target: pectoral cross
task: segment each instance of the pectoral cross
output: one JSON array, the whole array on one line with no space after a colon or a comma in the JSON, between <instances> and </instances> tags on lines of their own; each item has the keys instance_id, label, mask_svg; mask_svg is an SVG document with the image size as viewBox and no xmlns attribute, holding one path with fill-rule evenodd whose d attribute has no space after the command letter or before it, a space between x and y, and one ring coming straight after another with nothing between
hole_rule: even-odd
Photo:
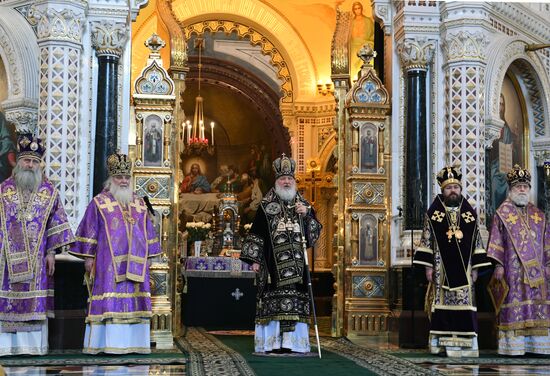
<instances>
[{"instance_id":1,"label":"pectoral cross","mask_svg":"<svg viewBox=\"0 0 550 376\"><path fill-rule=\"evenodd\" d=\"M446 232L447 238L448 236L449 242L450 242L454 234L454 231L451 229L450 229Z\"/></svg>"},{"instance_id":2,"label":"pectoral cross","mask_svg":"<svg viewBox=\"0 0 550 376\"><path fill-rule=\"evenodd\" d=\"M106 210L110 213L114 211L118 204L116 201L112 201L108 198L106 198L105 201L105 203L100 205L99 206L100 209L108 209Z\"/></svg>"}]
</instances>

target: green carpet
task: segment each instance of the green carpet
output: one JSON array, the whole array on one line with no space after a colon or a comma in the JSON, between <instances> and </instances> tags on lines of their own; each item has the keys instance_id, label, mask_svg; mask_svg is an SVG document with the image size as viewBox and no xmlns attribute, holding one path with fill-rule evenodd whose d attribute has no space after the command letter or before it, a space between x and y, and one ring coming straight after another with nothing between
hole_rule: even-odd
<instances>
[{"instance_id":1,"label":"green carpet","mask_svg":"<svg viewBox=\"0 0 550 376\"><path fill-rule=\"evenodd\" d=\"M37 356L23 355L0 357L0 365L5 366L46 366L69 365L121 365L132 364L141 365L164 364L186 364L186 357L180 350L158 350L154 349L151 354L139 354L109 355L105 354L93 355L84 354L80 351L69 350L67 351L52 351L49 355Z\"/></svg>"},{"instance_id":2,"label":"green carpet","mask_svg":"<svg viewBox=\"0 0 550 376\"><path fill-rule=\"evenodd\" d=\"M231 336L223 335L215 337L227 346L240 353L257 375L266 376L277 375L292 376L315 375L347 376L352 375L362 375L369 376L378 374L358 365L352 361L334 353L329 351L323 351L321 360L317 357L268 357L252 355L254 348L254 340L252 336ZM311 350L316 352L316 347Z\"/></svg>"}]
</instances>

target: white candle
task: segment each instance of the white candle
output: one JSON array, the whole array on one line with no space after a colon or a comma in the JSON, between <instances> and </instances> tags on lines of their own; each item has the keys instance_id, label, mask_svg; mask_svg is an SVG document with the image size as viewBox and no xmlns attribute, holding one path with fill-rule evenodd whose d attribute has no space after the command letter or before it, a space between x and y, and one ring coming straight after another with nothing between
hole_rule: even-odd
<instances>
[{"instance_id":1,"label":"white candle","mask_svg":"<svg viewBox=\"0 0 550 376\"><path fill-rule=\"evenodd\" d=\"M210 123L211 129L211 134L212 142L212 146L214 146L214 122L212 122Z\"/></svg>"},{"instance_id":2,"label":"white candle","mask_svg":"<svg viewBox=\"0 0 550 376\"><path fill-rule=\"evenodd\" d=\"M187 120L187 140L188 144L190 143L191 139L191 130L192 126L189 120Z\"/></svg>"}]
</instances>

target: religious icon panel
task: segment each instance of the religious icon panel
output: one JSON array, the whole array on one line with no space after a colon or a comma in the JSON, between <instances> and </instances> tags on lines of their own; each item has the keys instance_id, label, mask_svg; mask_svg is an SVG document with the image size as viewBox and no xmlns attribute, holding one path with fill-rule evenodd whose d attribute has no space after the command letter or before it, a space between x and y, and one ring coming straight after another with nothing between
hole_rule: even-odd
<instances>
[{"instance_id":1,"label":"religious icon panel","mask_svg":"<svg viewBox=\"0 0 550 376\"><path fill-rule=\"evenodd\" d=\"M144 166L162 166L163 144L163 120L157 115L152 114L145 118L143 130L143 154Z\"/></svg>"},{"instance_id":2,"label":"religious icon panel","mask_svg":"<svg viewBox=\"0 0 550 376\"><path fill-rule=\"evenodd\" d=\"M507 172L511 170L514 165L518 164L523 167L527 167L526 151L528 146L526 144L526 125L525 100L514 75L508 72L504 79L500 96L499 109L500 117L503 123L499 138L494 141L491 149L487 150L487 219L490 221L496 210L506 198L508 193L508 186L506 176Z\"/></svg>"},{"instance_id":3,"label":"religious icon panel","mask_svg":"<svg viewBox=\"0 0 550 376\"><path fill-rule=\"evenodd\" d=\"M378 130L376 126L370 123L366 123L361 126L360 137L360 173L376 173L378 168L377 169L378 155Z\"/></svg>"},{"instance_id":4,"label":"religious icon panel","mask_svg":"<svg viewBox=\"0 0 550 376\"><path fill-rule=\"evenodd\" d=\"M365 214L361 216L359 223L359 265L377 265L378 261L378 219L374 216L370 214Z\"/></svg>"}]
</instances>

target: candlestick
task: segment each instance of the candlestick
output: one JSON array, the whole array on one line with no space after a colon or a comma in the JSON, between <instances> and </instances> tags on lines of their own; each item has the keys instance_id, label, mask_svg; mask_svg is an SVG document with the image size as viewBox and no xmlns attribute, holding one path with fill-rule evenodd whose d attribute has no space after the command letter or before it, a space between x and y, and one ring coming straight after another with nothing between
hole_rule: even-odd
<instances>
[{"instance_id":1,"label":"candlestick","mask_svg":"<svg viewBox=\"0 0 550 376\"><path fill-rule=\"evenodd\" d=\"M212 122L210 123L211 129L211 134L212 142L212 146L214 146L214 122Z\"/></svg>"}]
</instances>

